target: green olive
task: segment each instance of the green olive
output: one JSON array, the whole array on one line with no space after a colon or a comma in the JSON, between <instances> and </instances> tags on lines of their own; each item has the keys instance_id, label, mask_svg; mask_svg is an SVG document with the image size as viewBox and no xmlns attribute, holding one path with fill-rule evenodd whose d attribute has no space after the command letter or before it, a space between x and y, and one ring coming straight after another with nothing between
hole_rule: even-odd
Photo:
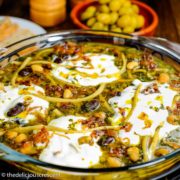
<instances>
[{"instance_id":1,"label":"green olive","mask_svg":"<svg viewBox=\"0 0 180 180\"><path fill-rule=\"evenodd\" d=\"M115 28L111 28L111 31L116 32L122 33L120 32L122 32L121 28L117 27Z\"/></svg>"},{"instance_id":2,"label":"green olive","mask_svg":"<svg viewBox=\"0 0 180 180\"><path fill-rule=\"evenodd\" d=\"M122 5L121 1L117 0L113 0L109 3L109 7L111 11L118 11Z\"/></svg>"},{"instance_id":3,"label":"green olive","mask_svg":"<svg viewBox=\"0 0 180 180\"><path fill-rule=\"evenodd\" d=\"M97 17L101 12L97 11L95 14L96 19Z\"/></svg>"},{"instance_id":4,"label":"green olive","mask_svg":"<svg viewBox=\"0 0 180 180\"><path fill-rule=\"evenodd\" d=\"M139 7L137 5L133 5L131 6L133 10L137 15L139 12Z\"/></svg>"},{"instance_id":5,"label":"green olive","mask_svg":"<svg viewBox=\"0 0 180 180\"><path fill-rule=\"evenodd\" d=\"M96 7L92 6L89 6L81 15L81 20L83 21L88 19L94 16L96 12Z\"/></svg>"},{"instance_id":6,"label":"green olive","mask_svg":"<svg viewBox=\"0 0 180 180\"><path fill-rule=\"evenodd\" d=\"M110 13L111 20L110 24L115 24L118 19L119 14L117 12L114 12Z\"/></svg>"},{"instance_id":7,"label":"green olive","mask_svg":"<svg viewBox=\"0 0 180 180\"><path fill-rule=\"evenodd\" d=\"M137 27L137 20L136 15L132 16L131 17L131 26L134 27L135 30Z\"/></svg>"},{"instance_id":8,"label":"green olive","mask_svg":"<svg viewBox=\"0 0 180 180\"><path fill-rule=\"evenodd\" d=\"M99 8L99 11L103 13L109 13L110 10L108 6L104 4L105 5L101 5Z\"/></svg>"},{"instance_id":9,"label":"green olive","mask_svg":"<svg viewBox=\"0 0 180 180\"><path fill-rule=\"evenodd\" d=\"M131 14L135 13L131 6L130 7L124 6L122 7L121 7L119 11L119 15Z\"/></svg>"},{"instance_id":10,"label":"green olive","mask_svg":"<svg viewBox=\"0 0 180 180\"><path fill-rule=\"evenodd\" d=\"M92 29L97 30L103 30L104 28L104 27L103 23L99 22L95 22L92 27Z\"/></svg>"},{"instance_id":11,"label":"green olive","mask_svg":"<svg viewBox=\"0 0 180 180\"><path fill-rule=\"evenodd\" d=\"M128 1L126 0L119 0L122 5L123 5L125 1Z\"/></svg>"},{"instance_id":12,"label":"green olive","mask_svg":"<svg viewBox=\"0 0 180 180\"><path fill-rule=\"evenodd\" d=\"M119 27L115 24L114 24L110 26L110 29L113 29Z\"/></svg>"},{"instance_id":13,"label":"green olive","mask_svg":"<svg viewBox=\"0 0 180 180\"><path fill-rule=\"evenodd\" d=\"M96 7L94 6L90 6L85 10L94 14L95 14L96 10Z\"/></svg>"},{"instance_id":14,"label":"green olive","mask_svg":"<svg viewBox=\"0 0 180 180\"><path fill-rule=\"evenodd\" d=\"M134 27L130 26L126 27L123 29L124 34L125 33L133 33L134 31Z\"/></svg>"},{"instance_id":15,"label":"green olive","mask_svg":"<svg viewBox=\"0 0 180 180\"><path fill-rule=\"evenodd\" d=\"M131 16L129 15L124 15L120 17L117 22L118 27L124 28L131 25L132 19L131 21Z\"/></svg>"},{"instance_id":16,"label":"green olive","mask_svg":"<svg viewBox=\"0 0 180 180\"><path fill-rule=\"evenodd\" d=\"M145 20L143 16L141 15L137 15L136 19L137 21L136 29L137 28L142 28L144 26L145 22Z\"/></svg>"},{"instance_id":17,"label":"green olive","mask_svg":"<svg viewBox=\"0 0 180 180\"><path fill-rule=\"evenodd\" d=\"M123 4L124 7L130 7L131 6L131 2L128 0L129 1L125 1Z\"/></svg>"},{"instance_id":18,"label":"green olive","mask_svg":"<svg viewBox=\"0 0 180 180\"><path fill-rule=\"evenodd\" d=\"M106 25L107 26L104 26L103 30L108 31L109 29L110 28Z\"/></svg>"},{"instance_id":19,"label":"green olive","mask_svg":"<svg viewBox=\"0 0 180 180\"><path fill-rule=\"evenodd\" d=\"M86 22L87 26L91 27L92 25L93 27L93 25L96 21L96 19L97 18L93 17L89 19L88 18L87 24Z\"/></svg>"},{"instance_id":20,"label":"green olive","mask_svg":"<svg viewBox=\"0 0 180 180\"><path fill-rule=\"evenodd\" d=\"M102 23L105 24L110 24L111 20L111 18L109 14L105 13L101 13L97 15L97 20Z\"/></svg>"},{"instance_id":21,"label":"green olive","mask_svg":"<svg viewBox=\"0 0 180 180\"><path fill-rule=\"evenodd\" d=\"M89 18L89 14L88 16L87 12L83 12L81 15L81 20L83 21Z\"/></svg>"},{"instance_id":22,"label":"green olive","mask_svg":"<svg viewBox=\"0 0 180 180\"><path fill-rule=\"evenodd\" d=\"M112 0L99 0L98 2L101 4L106 4L110 2Z\"/></svg>"}]
</instances>

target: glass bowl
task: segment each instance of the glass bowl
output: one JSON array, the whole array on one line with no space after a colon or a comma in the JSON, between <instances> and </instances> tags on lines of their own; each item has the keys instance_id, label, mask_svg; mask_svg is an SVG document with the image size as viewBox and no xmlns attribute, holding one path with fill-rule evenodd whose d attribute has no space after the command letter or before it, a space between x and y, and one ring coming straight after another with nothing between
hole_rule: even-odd
<instances>
[{"instance_id":1,"label":"glass bowl","mask_svg":"<svg viewBox=\"0 0 180 180\"><path fill-rule=\"evenodd\" d=\"M30 157L17 152L7 147L0 143L0 158L14 166L16 166L20 169L35 173L42 174L46 174L50 177L54 179L61 179L92 180L105 180L117 180L122 179L126 180L133 179L148 179L152 178L157 179L158 176L162 176L179 168L180 154L180 148L172 153L162 157L152 160L148 162L134 165L116 168L105 168L93 169L79 168L60 166L50 164L41 162ZM51 34L44 34L32 37L18 42L14 44L0 50L0 63L1 67L6 66L8 62L16 59L37 50L53 46L63 41L68 40L74 40L78 42L100 42L114 44L124 46L130 46L142 50L146 49L147 50L154 54L154 56L158 56L162 59L167 62L171 61L175 68L180 69L179 62L180 64L180 58L179 54L172 50L167 46L162 46L161 42L154 39L149 38L134 36L124 34L101 31L71 30L73 31L64 31Z\"/></svg>"}]
</instances>

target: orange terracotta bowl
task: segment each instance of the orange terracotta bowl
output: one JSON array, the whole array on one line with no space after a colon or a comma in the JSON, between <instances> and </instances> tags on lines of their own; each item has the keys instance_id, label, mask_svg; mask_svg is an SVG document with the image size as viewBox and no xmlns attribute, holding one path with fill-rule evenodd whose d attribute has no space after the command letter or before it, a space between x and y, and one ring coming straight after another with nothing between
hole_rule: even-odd
<instances>
[{"instance_id":1,"label":"orange terracotta bowl","mask_svg":"<svg viewBox=\"0 0 180 180\"><path fill-rule=\"evenodd\" d=\"M131 2L139 7L140 11L139 14L143 15L145 19L145 23L143 27L139 30L133 33L133 35L149 36L153 36L158 25L158 16L154 10L149 6L144 3L141 2L136 0L137 1L132 0ZM72 9L71 14L71 18L74 24L78 27L82 29L87 29L85 30L91 29L83 23L80 19L80 16L82 12L84 12L87 7L93 5L97 6L99 4L98 1L99 0L87 0L89 1L82 2L78 4Z\"/></svg>"}]
</instances>

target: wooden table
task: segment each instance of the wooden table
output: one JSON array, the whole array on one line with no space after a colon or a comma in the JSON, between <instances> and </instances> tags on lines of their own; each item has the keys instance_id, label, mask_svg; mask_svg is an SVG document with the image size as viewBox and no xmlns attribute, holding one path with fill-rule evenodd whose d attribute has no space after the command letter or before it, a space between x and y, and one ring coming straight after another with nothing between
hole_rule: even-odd
<instances>
[{"instance_id":1,"label":"wooden table","mask_svg":"<svg viewBox=\"0 0 180 180\"><path fill-rule=\"evenodd\" d=\"M143 1L150 5L157 13L159 17L159 25L156 32L155 36L166 38L169 40L180 43L180 12L179 14L180 8L180 0L141 0ZM4 0L3 4L0 8L0 15L7 15L20 17L29 19L29 11L28 0L20 0L16 1L8 0ZM58 30L76 29L76 26L74 26L69 16L70 8L69 8L68 9L67 18L65 22L55 27L51 28L46 28L47 31L50 32ZM69 7L69 1L69 0L68 1L68 7Z\"/></svg>"},{"instance_id":2,"label":"wooden table","mask_svg":"<svg viewBox=\"0 0 180 180\"><path fill-rule=\"evenodd\" d=\"M179 14L180 6L180 0L144 0L147 4L151 5L156 11L159 17L159 25L157 29L156 36L166 38L169 40L180 43L180 12ZM3 4L0 8L0 15L4 15L15 16L22 18L30 19L29 14L29 10L28 1L26 0L20 0L16 1L8 0L4 0ZM46 28L47 31L50 32L59 30L76 29L76 28L73 24L69 16L69 13L67 13L67 18L65 22L55 27L51 28ZM2 162L0 162L0 173L3 172L8 172L15 173L20 172L21 174L21 171L19 171L15 168L10 166L6 163ZM172 175L162 179L161 180L167 179L171 179ZM178 175L178 171L173 174ZM70 12L70 10L68 7L68 12Z\"/></svg>"}]
</instances>

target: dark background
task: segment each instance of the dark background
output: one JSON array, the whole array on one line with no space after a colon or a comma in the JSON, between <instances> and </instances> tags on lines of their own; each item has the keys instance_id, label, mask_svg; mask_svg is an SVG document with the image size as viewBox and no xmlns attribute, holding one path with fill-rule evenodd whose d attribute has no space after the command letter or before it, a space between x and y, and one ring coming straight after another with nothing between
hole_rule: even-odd
<instances>
[{"instance_id":1,"label":"dark background","mask_svg":"<svg viewBox=\"0 0 180 180\"><path fill-rule=\"evenodd\" d=\"M151 6L157 13L159 17L159 25L156 32L156 36L166 38L169 40L180 43L180 0L140 0L144 2L145 2ZM4 0L2 5L0 8L0 15L7 15L30 19L29 14L29 9L28 0ZM67 17L65 22L55 27L51 28L46 28L47 32L58 30L74 29L76 28L69 17L70 11L70 0L67 0Z\"/></svg>"}]
</instances>

